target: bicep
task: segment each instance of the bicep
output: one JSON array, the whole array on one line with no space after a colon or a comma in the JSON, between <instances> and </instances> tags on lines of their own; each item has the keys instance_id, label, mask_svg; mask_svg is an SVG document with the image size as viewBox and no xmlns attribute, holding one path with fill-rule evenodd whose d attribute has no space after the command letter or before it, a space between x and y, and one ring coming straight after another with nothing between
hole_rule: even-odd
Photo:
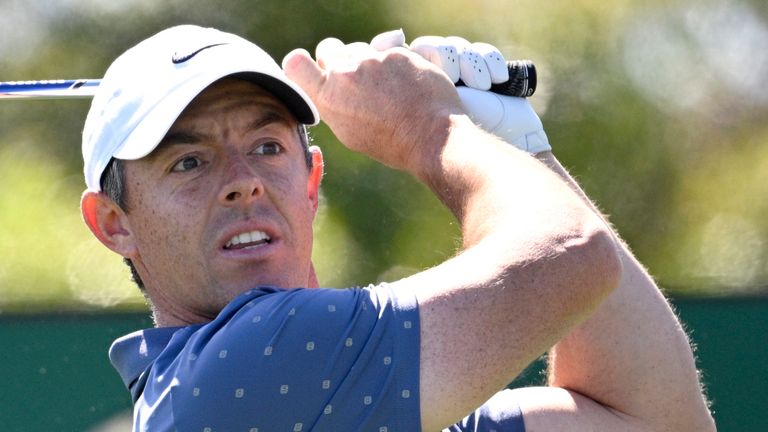
<instances>
[{"instance_id":1,"label":"bicep","mask_svg":"<svg viewBox=\"0 0 768 432\"><path fill-rule=\"evenodd\" d=\"M532 361L554 344L585 312L583 304L573 297L573 287L566 284L575 282L561 276L562 266L557 265L558 258L523 262L501 269L487 265L488 260L482 248L474 248L435 268L397 283L415 291L419 303L420 331L420 386L422 422L424 430L438 430L457 421L479 406L507 384Z\"/></svg>"}]
</instances>

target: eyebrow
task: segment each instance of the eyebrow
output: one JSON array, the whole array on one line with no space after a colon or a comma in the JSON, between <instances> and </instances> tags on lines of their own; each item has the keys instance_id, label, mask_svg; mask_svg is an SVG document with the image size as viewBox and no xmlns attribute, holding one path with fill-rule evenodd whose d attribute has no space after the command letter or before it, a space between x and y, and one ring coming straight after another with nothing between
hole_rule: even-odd
<instances>
[{"instance_id":1,"label":"eyebrow","mask_svg":"<svg viewBox=\"0 0 768 432\"><path fill-rule=\"evenodd\" d=\"M214 138L207 134L186 130L169 131L163 138L155 149L155 152L163 150L175 145L192 144L208 141L212 141ZM280 123L291 127L291 122L282 114L276 110L268 108L247 125L246 132L254 131L265 127L274 123Z\"/></svg>"}]
</instances>

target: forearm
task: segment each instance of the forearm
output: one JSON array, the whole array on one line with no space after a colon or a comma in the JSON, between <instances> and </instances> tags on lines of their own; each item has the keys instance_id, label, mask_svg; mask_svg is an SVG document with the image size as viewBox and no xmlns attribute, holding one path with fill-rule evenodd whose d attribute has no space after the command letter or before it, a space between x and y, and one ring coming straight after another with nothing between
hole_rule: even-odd
<instances>
[{"instance_id":1,"label":"forearm","mask_svg":"<svg viewBox=\"0 0 768 432\"><path fill-rule=\"evenodd\" d=\"M515 241L507 241L510 245L520 242L527 242L525 238L540 240L548 234L538 230L546 230L554 235L585 235L588 230L605 228L601 222L568 186L565 182L533 157L510 146L478 128L466 116L455 115L449 120L444 142L440 145L432 145L432 150L410 159L418 162L408 171L431 188L438 198L453 212L461 226L464 250L491 236L500 234L514 236ZM436 132L432 136L441 135Z\"/></svg>"},{"instance_id":2,"label":"forearm","mask_svg":"<svg viewBox=\"0 0 768 432\"><path fill-rule=\"evenodd\" d=\"M577 327L552 349L550 359L550 385L576 391L598 402L642 421L657 430L694 431L711 430L713 426L699 383L692 351L685 333L670 307L652 279L624 243L620 241L619 256L623 266L622 278L618 287L586 322ZM541 160L569 184L588 203L588 199L551 153L540 155Z\"/></svg>"},{"instance_id":3,"label":"forearm","mask_svg":"<svg viewBox=\"0 0 768 432\"><path fill-rule=\"evenodd\" d=\"M528 363L565 335L569 328L586 318L618 281L618 263L615 257L615 246L600 219L555 175L534 158L478 130L473 124L465 129L463 123L455 126L429 172L420 174L442 200L454 211L462 226L465 250L458 256L437 267L400 282L417 291L422 322L422 401L425 425L445 426L440 419L450 419L451 413L467 413L507 383ZM507 344L501 342L508 337L514 340Z\"/></svg>"}]
</instances>

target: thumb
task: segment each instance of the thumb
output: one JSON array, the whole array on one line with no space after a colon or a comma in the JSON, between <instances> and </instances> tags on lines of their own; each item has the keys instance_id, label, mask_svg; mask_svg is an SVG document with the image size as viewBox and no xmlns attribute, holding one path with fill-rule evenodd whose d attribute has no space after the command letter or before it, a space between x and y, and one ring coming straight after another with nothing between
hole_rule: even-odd
<instances>
[{"instance_id":1,"label":"thumb","mask_svg":"<svg viewBox=\"0 0 768 432\"><path fill-rule=\"evenodd\" d=\"M306 50L302 49L295 49L286 55L282 62L283 69L287 76L304 90L312 100L315 100L325 80L325 76L323 71Z\"/></svg>"}]
</instances>

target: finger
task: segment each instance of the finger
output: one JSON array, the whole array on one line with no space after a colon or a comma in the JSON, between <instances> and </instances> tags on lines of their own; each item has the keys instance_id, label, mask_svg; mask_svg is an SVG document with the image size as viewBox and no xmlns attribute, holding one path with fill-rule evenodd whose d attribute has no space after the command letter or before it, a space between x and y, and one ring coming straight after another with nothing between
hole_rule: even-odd
<instances>
[{"instance_id":1,"label":"finger","mask_svg":"<svg viewBox=\"0 0 768 432\"><path fill-rule=\"evenodd\" d=\"M473 43L472 46L473 50L480 54L484 60L489 72L491 81L493 84L497 84L505 82L509 80L509 73L504 56L501 53L495 46L485 43L480 42L478 43Z\"/></svg>"},{"instance_id":2,"label":"finger","mask_svg":"<svg viewBox=\"0 0 768 432\"><path fill-rule=\"evenodd\" d=\"M461 78L465 85L469 87L481 90L490 90L491 82L490 74L484 60L483 56L474 49L472 45L465 39L453 36L446 38L456 45L459 53L459 63Z\"/></svg>"},{"instance_id":3,"label":"finger","mask_svg":"<svg viewBox=\"0 0 768 432\"><path fill-rule=\"evenodd\" d=\"M359 64L360 60L371 56L371 54L376 52L369 44L362 42L354 42L346 45L338 39L333 38L329 38L320 42L316 49L316 55L319 66L327 71L331 69L338 71L348 71L355 70Z\"/></svg>"},{"instance_id":4,"label":"finger","mask_svg":"<svg viewBox=\"0 0 768 432\"><path fill-rule=\"evenodd\" d=\"M467 87L457 87L457 91L461 100L473 122L479 125L485 130L492 133L496 132L495 129L502 121L504 116L504 107L499 95L489 92Z\"/></svg>"},{"instance_id":5,"label":"finger","mask_svg":"<svg viewBox=\"0 0 768 432\"><path fill-rule=\"evenodd\" d=\"M346 58L355 58L363 56L367 56L371 54L375 50L368 43L362 42L355 42L348 44L344 47L343 51Z\"/></svg>"},{"instance_id":6,"label":"finger","mask_svg":"<svg viewBox=\"0 0 768 432\"><path fill-rule=\"evenodd\" d=\"M325 80L324 72L317 63L313 61L309 53L303 49L295 49L286 55L282 62L282 66L287 76L306 92L310 99L315 100Z\"/></svg>"},{"instance_id":7,"label":"finger","mask_svg":"<svg viewBox=\"0 0 768 432\"><path fill-rule=\"evenodd\" d=\"M459 81L460 75L458 49L445 38L436 36L423 36L415 39L410 46L411 50L415 52L442 69L454 84Z\"/></svg>"},{"instance_id":8,"label":"finger","mask_svg":"<svg viewBox=\"0 0 768 432\"><path fill-rule=\"evenodd\" d=\"M318 65L322 68L327 68L326 63L344 47L344 43L340 40L336 38L327 38L319 42L315 50L315 58Z\"/></svg>"},{"instance_id":9,"label":"finger","mask_svg":"<svg viewBox=\"0 0 768 432\"><path fill-rule=\"evenodd\" d=\"M370 46L376 50L381 51L396 47L407 47L404 33L402 29L398 29L376 35L370 42Z\"/></svg>"}]
</instances>

